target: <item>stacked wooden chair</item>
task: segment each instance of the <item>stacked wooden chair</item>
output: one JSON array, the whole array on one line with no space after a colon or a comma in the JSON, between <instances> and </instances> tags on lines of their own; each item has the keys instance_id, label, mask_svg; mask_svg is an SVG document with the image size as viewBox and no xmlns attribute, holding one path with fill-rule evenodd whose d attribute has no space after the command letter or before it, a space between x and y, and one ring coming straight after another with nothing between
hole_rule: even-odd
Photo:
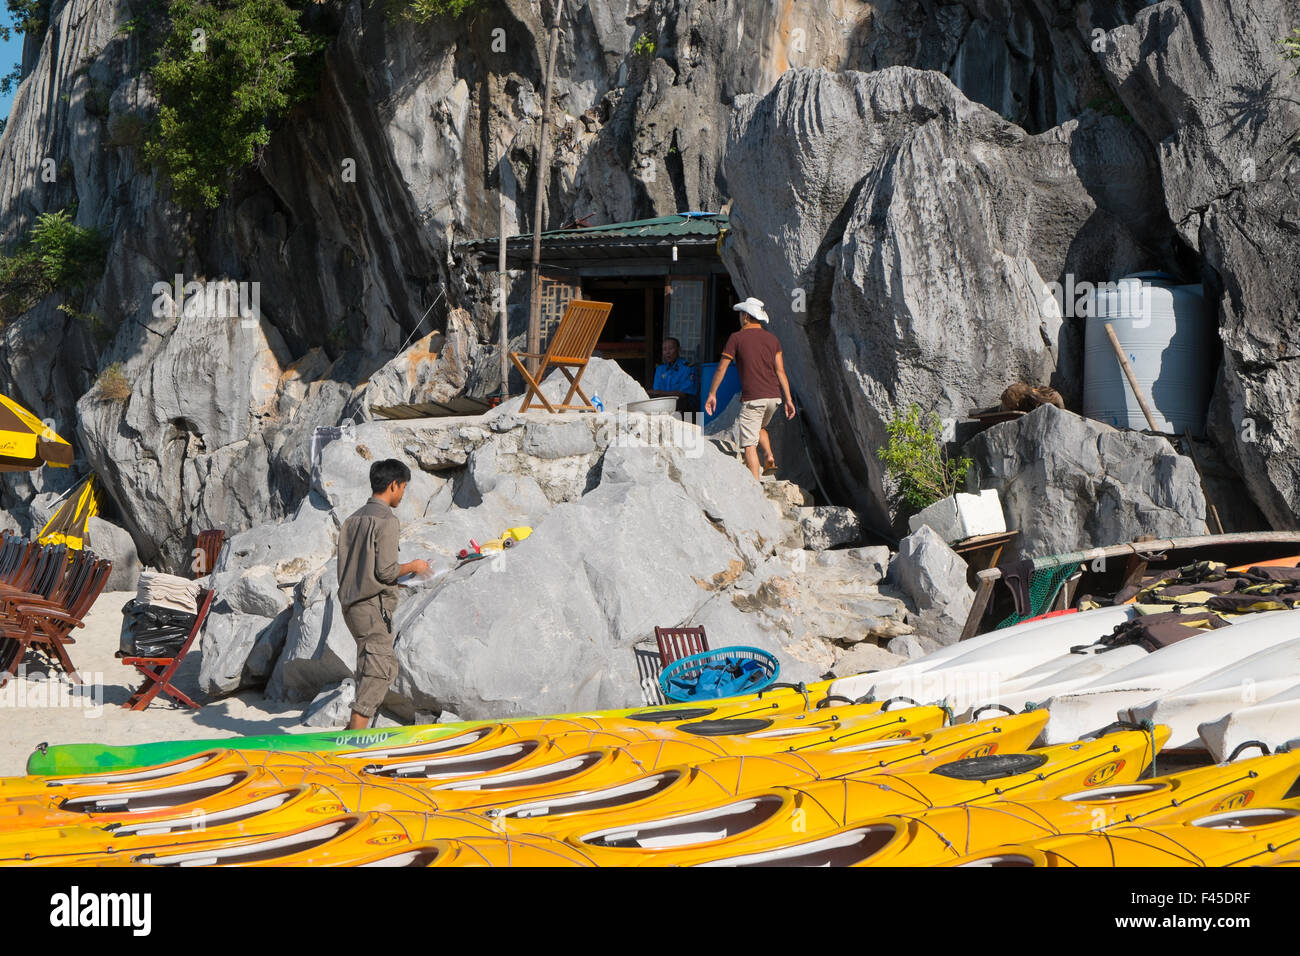
<instances>
[{"instance_id":1,"label":"stacked wooden chair","mask_svg":"<svg viewBox=\"0 0 1300 956\"><path fill-rule=\"evenodd\" d=\"M64 544L44 546L7 534L0 543L0 687L17 674L28 651L39 652L77 684L82 682L67 652L67 646L76 643L71 633L84 625L83 619L102 591L111 572L112 563L83 550L68 551Z\"/></svg>"}]
</instances>

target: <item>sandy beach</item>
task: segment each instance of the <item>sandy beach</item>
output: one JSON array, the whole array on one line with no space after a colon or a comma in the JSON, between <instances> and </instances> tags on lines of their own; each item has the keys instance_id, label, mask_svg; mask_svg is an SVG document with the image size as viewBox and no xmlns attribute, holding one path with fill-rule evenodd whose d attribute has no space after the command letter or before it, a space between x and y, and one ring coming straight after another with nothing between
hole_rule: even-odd
<instances>
[{"instance_id":1,"label":"sandy beach","mask_svg":"<svg viewBox=\"0 0 1300 956\"><path fill-rule=\"evenodd\" d=\"M313 730L298 723L303 707L270 705L259 691L248 691L206 704L197 680L201 658L201 646L191 651L178 672L175 683L183 692L205 705L196 712L158 696L143 713L128 711L122 706L139 683L139 672L122 664L114 655L119 645L122 606L136 594L132 592L104 592L85 619L85 627L76 631L76 643L68 650L86 685L83 692L28 654L23 678L0 688L0 709L6 726L0 742L0 776L24 774L27 757L39 743L74 743L135 744L179 738L219 738L268 733L306 732Z\"/></svg>"}]
</instances>

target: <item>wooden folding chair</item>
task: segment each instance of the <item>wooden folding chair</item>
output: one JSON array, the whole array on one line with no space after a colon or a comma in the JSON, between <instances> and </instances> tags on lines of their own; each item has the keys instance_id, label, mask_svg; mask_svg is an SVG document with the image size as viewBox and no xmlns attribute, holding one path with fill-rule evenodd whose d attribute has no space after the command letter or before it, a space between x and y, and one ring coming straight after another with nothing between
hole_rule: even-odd
<instances>
[{"instance_id":1,"label":"wooden folding chair","mask_svg":"<svg viewBox=\"0 0 1300 956\"><path fill-rule=\"evenodd\" d=\"M223 546L225 531L215 529L209 529L201 532L198 536L195 556L196 562L192 565L193 577L198 578L213 573ZM202 565L198 566L201 559Z\"/></svg>"},{"instance_id":2,"label":"wooden folding chair","mask_svg":"<svg viewBox=\"0 0 1300 956\"><path fill-rule=\"evenodd\" d=\"M527 410L532 406L534 397L551 413L564 410L596 410L579 384L612 308L612 303L576 300L569 303L565 313L551 339L546 353L509 352L509 357L524 378L528 391L520 410ZM551 366L558 367L570 382L570 388L562 403L554 405L543 395L540 384ZM521 358L542 358L535 379L528 371ZM582 405L570 404L575 393L582 398ZM576 375L569 370L577 368Z\"/></svg>"},{"instance_id":3,"label":"wooden folding chair","mask_svg":"<svg viewBox=\"0 0 1300 956\"><path fill-rule=\"evenodd\" d=\"M183 705L196 709L201 706L170 682L202 629L214 597L212 589L202 589L199 594L198 611L194 624L176 655L172 657L126 657L122 659L123 664L135 667L145 678L141 685L123 706L130 710L143 711L160 692Z\"/></svg>"},{"instance_id":4,"label":"wooden folding chair","mask_svg":"<svg viewBox=\"0 0 1300 956\"><path fill-rule=\"evenodd\" d=\"M710 650L704 627L663 628L655 626L654 630L659 649L662 667L665 668L675 661L688 656Z\"/></svg>"},{"instance_id":5,"label":"wooden folding chair","mask_svg":"<svg viewBox=\"0 0 1300 956\"><path fill-rule=\"evenodd\" d=\"M11 610L15 621L4 625L0 632L6 640L3 665L0 669L0 688L17 672L28 648L43 653L75 683L82 682L65 649L66 645L76 643L71 634L74 629L84 626L83 619L105 586L112 569L111 560L96 561L79 592L72 597L64 610L45 603L19 603Z\"/></svg>"}]
</instances>

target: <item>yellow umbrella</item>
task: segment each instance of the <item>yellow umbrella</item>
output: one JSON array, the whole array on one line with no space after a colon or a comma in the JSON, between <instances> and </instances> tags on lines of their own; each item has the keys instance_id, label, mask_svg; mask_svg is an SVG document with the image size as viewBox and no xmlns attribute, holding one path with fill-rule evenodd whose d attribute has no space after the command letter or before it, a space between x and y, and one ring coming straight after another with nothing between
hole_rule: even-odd
<instances>
[{"instance_id":1,"label":"yellow umbrella","mask_svg":"<svg viewBox=\"0 0 1300 956\"><path fill-rule=\"evenodd\" d=\"M80 484L67 494L62 505L51 517L38 536L38 543L43 545L64 544L71 550L83 549L87 535L86 529L89 518L98 513L97 497L94 490L95 474L90 474Z\"/></svg>"},{"instance_id":2,"label":"yellow umbrella","mask_svg":"<svg viewBox=\"0 0 1300 956\"><path fill-rule=\"evenodd\" d=\"M5 396L0 394L0 471L24 471L37 469L47 464L59 467L68 467L73 463L74 455L72 446L28 410Z\"/></svg>"}]
</instances>

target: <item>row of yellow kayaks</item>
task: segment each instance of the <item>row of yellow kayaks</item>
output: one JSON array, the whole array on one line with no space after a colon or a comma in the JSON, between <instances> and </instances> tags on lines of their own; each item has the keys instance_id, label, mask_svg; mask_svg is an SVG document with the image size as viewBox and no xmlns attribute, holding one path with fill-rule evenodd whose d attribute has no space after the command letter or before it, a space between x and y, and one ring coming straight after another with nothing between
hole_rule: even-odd
<instances>
[{"instance_id":1,"label":"row of yellow kayaks","mask_svg":"<svg viewBox=\"0 0 1300 956\"><path fill-rule=\"evenodd\" d=\"M216 751L151 768L92 776L12 779L0 783L0 862L9 865L378 865L391 866L728 865L732 866L965 865L1012 866L1242 865L1283 863L1300 852L1300 755L1282 754L1160 777L1143 777L1169 733L1163 728L1122 729L1083 741L1032 749L1048 718L1044 710L945 727L943 710L895 702L809 708L798 694L746 702L699 717L546 719L487 725L418 745L330 754Z\"/></svg>"}]
</instances>

